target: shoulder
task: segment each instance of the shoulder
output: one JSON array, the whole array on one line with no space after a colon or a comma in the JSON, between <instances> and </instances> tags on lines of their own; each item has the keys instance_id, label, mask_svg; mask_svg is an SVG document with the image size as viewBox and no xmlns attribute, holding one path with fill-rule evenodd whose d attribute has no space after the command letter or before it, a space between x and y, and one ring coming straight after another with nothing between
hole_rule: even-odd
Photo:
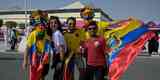
<instances>
[{"instance_id":1,"label":"shoulder","mask_svg":"<svg viewBox=\"0 0 160 80\"><path fill-rule=\"evenodd\" d=\"M31 35L36 35L37 33L37 31L35 30L31 32Z\"/></svg>"},{"instance_id":2,"label":"shoulder","mask_svg":"<svg viewBox=\"0 0 160 80\"><path fill-rule=\"evenodd\" d=\"M27 45L28 43L30 47L34 42L36 38L36 33L38 32L34 31L33 31L28 35L27 40Z\"/></svg>"},{"instance_id":3,"label":"shoulder","mask_svg":"<svg viewBox=\"0 0 160 80\"><path fill-rule=\"evenodd\" d=\"M55 33L54 31L54 36L63 36L63 35L58 29Z\"/></svg>"},{"instance_id":4,"label":"shoulder","mask_svg":"<svg viewBox=\"0 0 160 80\"><path fill-rule=\"evenodd\" d=\"M58 34L61 32L58 30L57 30L53 33Z\"/></svg>"},{"instance_id":5,"label":"shoulder","mask_svg":"<svg viewBox=\"0 0 160 80\"><path fill-rule=\"evenodd\" d=\"M28 36L28 38L31 38L32 36L36 36L36 31L32 31Z\"/></svg>"}]
</instances>

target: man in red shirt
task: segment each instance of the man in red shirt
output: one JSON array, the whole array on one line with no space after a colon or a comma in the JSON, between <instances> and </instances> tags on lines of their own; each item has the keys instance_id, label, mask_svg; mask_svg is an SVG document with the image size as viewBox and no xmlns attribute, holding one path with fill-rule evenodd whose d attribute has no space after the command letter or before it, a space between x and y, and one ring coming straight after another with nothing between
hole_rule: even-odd
<instances>
[{"instance_id":1,"label":"man in red shirt","mask_svg":"<svg viewBox=\"0 0 160 80\"><path fill-rule=\"evenodd\" d=\"M89 33L90 37L90 38L85 41L83 46L85 50L85 52L87 56L87 69L86 67L87 72L86 77L87 79L84 80L93 80L93 79L95 75L96 80L104 80L105 72L107 71L106 68L106 60L105 56L106 52L106 45L104 37L102 36L97 35L97 30L98 28L96 22L95 23L94 21L90 23L88 28L87 29Z\"/></svg>"}]
</instances>

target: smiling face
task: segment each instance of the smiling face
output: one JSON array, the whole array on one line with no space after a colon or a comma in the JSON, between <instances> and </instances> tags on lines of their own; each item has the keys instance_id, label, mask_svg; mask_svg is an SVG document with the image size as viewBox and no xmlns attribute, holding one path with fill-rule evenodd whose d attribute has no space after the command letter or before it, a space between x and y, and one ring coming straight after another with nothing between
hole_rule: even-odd
<instances>
[{"instance_id":1,"label":"smiling face","mask_svg":"<svg viewBox=\"0 0 160 80\"><path fill-rule=\"evenodd\" d=\"M92 36L96 36L97 32L97 26L95 25L90 25L88 28L89 35Z\"/></svg>"},{"instance_id":2,"label":"smiling face","mask_svg":"<svg viewBox=\"0 0 160 80\"><path fill-rule=\"evenodd\" d=\"M69 19L67 24L69 28L70 29L74 29L75 27L75 21L71 19Z\"/></svg>"},{"instance_id":3,"label":"smiling face","mask_svg":"<svg viewBox=\"0 0 160 80\"><path fill-rule=\"evenodd\" d=\"M51 19L50 21L50 25L49 23L51 30L52 28L52 32L53 31L57 30L59 25L58 26L58 21L55 19Z\"/></svg>"}]
</instances>

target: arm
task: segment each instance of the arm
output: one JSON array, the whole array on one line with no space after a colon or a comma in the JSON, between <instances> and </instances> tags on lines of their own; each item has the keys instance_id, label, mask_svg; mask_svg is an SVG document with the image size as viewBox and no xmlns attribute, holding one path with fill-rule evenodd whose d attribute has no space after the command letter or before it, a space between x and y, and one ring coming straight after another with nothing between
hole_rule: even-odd
<instances>
[{"instance_id":1,"label":"arm","mask_svg":"<svg viewBox=\"0 0 160 80\"><path fill-rule=\"evenodd\" d=\"M74 53L72 52L70 52L69 55L65 61L65 64L68 64L72 57Z\"/></svg>"},{"instance_id":2,"label":"arm","mask_svg":"<svg viewBox=\"0 0 160 80\"><path fill-rule=\"evenodd\" d=\"M23 66L24 70L27 66L29 59L29 50L33 42L33 38L34 40L33 36L35 35L31 34L30 34L27 39L26 41L27 41L26 47L27 46L25 50L24 57Z\"/></svg>"},{"instance_id":3,"label":"arm","mask_svg":"<svg viewBox=\"0 0 160 80\"><path fill-rule=\"evenodd\" d=\"M64 61L64 49L63 45L58 46L61 48L59 48L60 50L60 60L63 61Z\"/></svg>"}]
</instances>

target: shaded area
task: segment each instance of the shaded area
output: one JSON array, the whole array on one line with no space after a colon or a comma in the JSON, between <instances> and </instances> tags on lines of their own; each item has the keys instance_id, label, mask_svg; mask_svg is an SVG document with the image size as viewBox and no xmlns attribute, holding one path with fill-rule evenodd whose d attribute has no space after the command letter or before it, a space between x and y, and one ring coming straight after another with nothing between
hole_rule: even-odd
<instances>
[{"instance_id":1,"label":"shaded area","mask_svg":"<svg viewBox=\"0 0 160 80\"><path fill-rule=\"evenodd\" d=\"M149 54L144 54L142 55L137 57L135 61L130 65L128 69L125 73L121 78L121 80L159 80L160 68L159 70L160 66L160 56L157 55L147 56ZM22 64L23 58L22 60L23 55L9 54L1 54L0 52L0 80L28 80L28 76L26 71L25 73L24 70L22 68ZM49 75L47 76L46 80L52 80L52 76L54 72L55 71L50 69ZM76 73L76 78L75 80L78 80L78 76ZM77 74L78 72L76 71ZM143 56L144 55L146 56Z\"/></svg>"}]
</instances>

